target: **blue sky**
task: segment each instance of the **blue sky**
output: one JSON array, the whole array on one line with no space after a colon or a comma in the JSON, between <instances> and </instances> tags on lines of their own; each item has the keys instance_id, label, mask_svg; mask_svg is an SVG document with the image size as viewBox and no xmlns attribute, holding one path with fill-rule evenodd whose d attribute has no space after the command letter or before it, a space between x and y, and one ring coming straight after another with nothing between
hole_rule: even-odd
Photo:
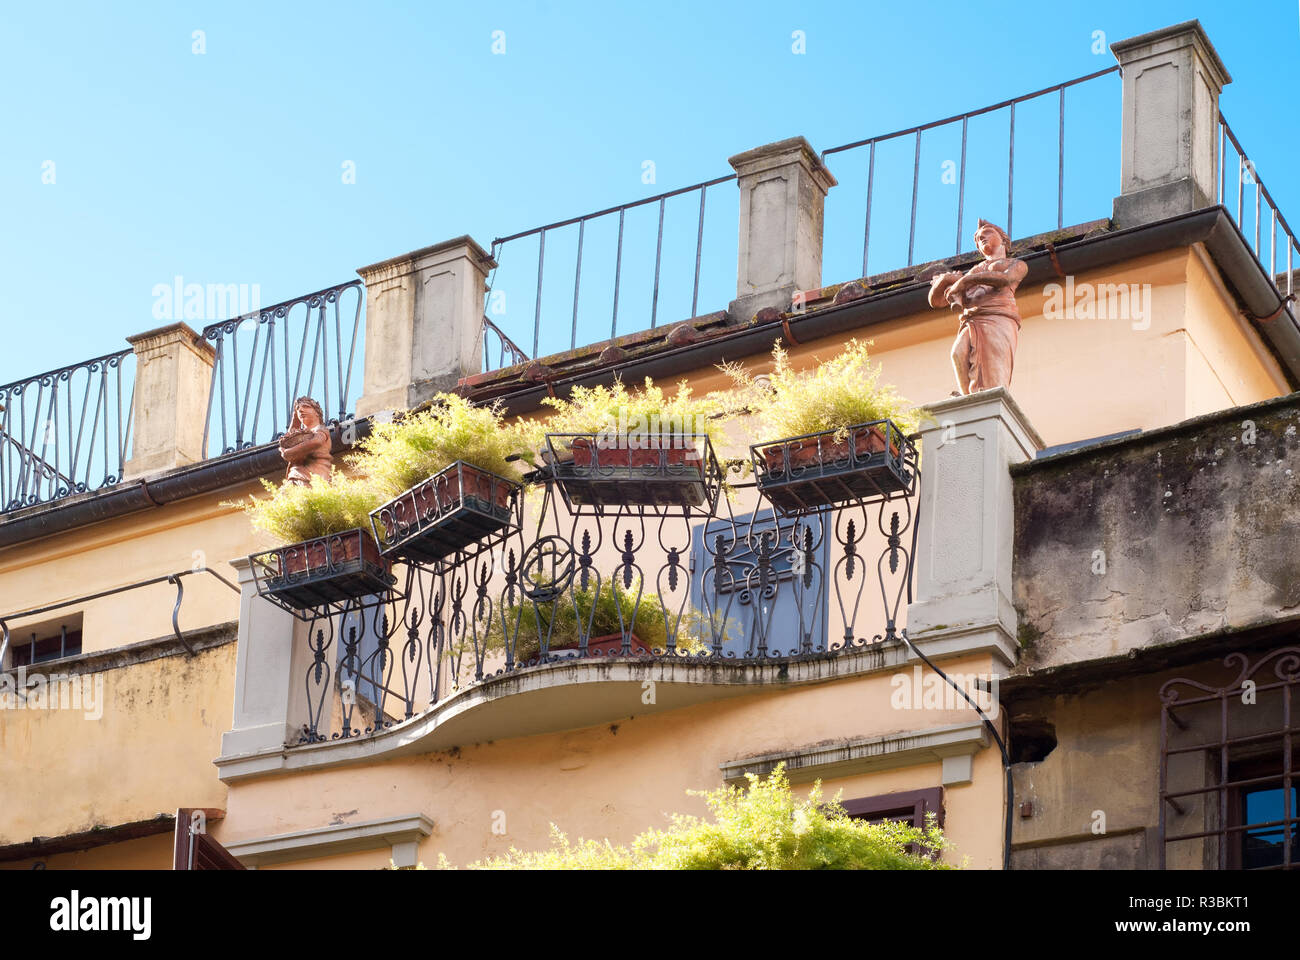
<instances>
[{"instance_id":1,"label":"blue sky","mask_svg":"<svg viewBox=\"0 0 1300 960\"><path fill-rule=\"evenodd\" d=\"M1042 6L939 3L534 3L163 3L5 4L0 16L3 148L0 152L0 261L5 275L0 383L123 347L126 335L153 328L154 287L182 275L187 282L259 284L263 306L353 278L359 266L467 232L479 242L729 173L728 155L800 133L819 150L982 106L1110 66L1114 58L1092 52L1100 29L1108 42L1198 16L1234 77L1221 106L1284 212L1300 222L1300 183L1292 176L1300 129L1289 122L1300 28L1296 2L1225 4L1101 2ZM1119 80L1110 76L1094 95L1067 108L1067 223L1105 217L1118 182ZM829 158L842 183L828 197L827 283L859 273L865 154ZM1055 225L1055 112L1034 119L1026 109L1017 125L1041 123L1051 139L1017 151L1017 236ZM700 311L722 308L734 293L735 187L729 183L711 193ZM522 343L532 337L536 245L504 254L497 282L511 295L500 323ZM922 192L918 260L951 253L951 203ZM1005 220L1005 160L986 183L972 168L973 213ZM627 304L643 297L648 275L644 236L625 253ZM877 173L877 203L906 205L911 186L909 147L899 175ZM660 323L689 313L689 275L666 278ZM543 349L568 346L568 307L547 302ZM940 139L922 162L930 189L953 142ZM872 225L884 244L905 245L907 221ZM580 342L608 336L608 309L603 318L583 318ZM619 332L647 325L626 305ZM595 264L583 298L603 298ZM572 296L572 272L546 284ZM680 220L693 256L693 209ZM981 156L1004 154L992 130ZM493 54L493 31L504 31L505 54ZM794 31L803 31L806 53L792 52ZM343 183L342 166L355 163L355 183ZM643 183L646 160L654 161L655 183ZM193 53L195 30L203 30L204 54ZM54 161L54 183L42 183L47 161Z\"/></svg>"}]
</instances>

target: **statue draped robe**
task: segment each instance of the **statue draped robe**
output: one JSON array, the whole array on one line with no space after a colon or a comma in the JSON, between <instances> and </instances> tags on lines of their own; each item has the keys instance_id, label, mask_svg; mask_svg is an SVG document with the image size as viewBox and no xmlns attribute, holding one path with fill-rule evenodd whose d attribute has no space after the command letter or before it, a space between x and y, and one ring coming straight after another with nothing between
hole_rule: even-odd
<instances>
[{"instance_id":1,"label":"statue draped robe","mask_svg":"<svg viewBox=\"0 0 1300 960\"><path fill-rule=\"evenodd\" d=\"M1015 299L1017 280L1004 287L995 287L979 284L969 287L960 294L962 310L958 335L951 351L961 393L968 394L995 387L1010 385L1021 322ZM981 273L1008 273L1017 261L1010 258L982 261L966 273L977 280Z\"/></svg>"},{"instance_id":2,"label":"statue draped robe","mask_svg":"<svg viewBox=\"0 0 1300 960\"><path fill-rule=\"evenodd\" d=\"M332 463L330 434L327 427L318 426L309 431L313 436L301 440L302 428L291 431L281 438L280 447L283 458L289 463L285 481L296 484L310 485L312 476L319 476L328 481L331 477Z\"/></svg>"}]
</instances>

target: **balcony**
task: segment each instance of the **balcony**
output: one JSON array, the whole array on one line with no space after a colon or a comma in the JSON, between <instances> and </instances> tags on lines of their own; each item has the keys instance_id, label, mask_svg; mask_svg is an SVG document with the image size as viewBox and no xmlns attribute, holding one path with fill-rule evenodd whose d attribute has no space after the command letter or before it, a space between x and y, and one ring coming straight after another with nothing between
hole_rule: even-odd
<instances>
[{"instance_id":1,"label":"balcony","mask_svg":"<svg viewBox=\"0 0 1300 960\"><path fill-rule=\"evenodd\" d=\"M506 519L481 540L433 551L446 524L459 524L477 501L461 488L453 502L431 497L405 527L386 510L376 523L401 528L387 590L358 585L346 599L317 586L316 603L302 599L312 583L352 584L355 577L338 543L303 566L282 549L250 558L256 592L296 620L293 643L305 694L302 723L285 747L351 740L419 726L419 719L452 705L493 698L499 693L527 694L540 702L533 708L512 697L515 713L548 713L561 724L578 704L568 686L584 676L639 685L670 677L697 686L694 696L727 695L773 679L827 678L822 665L897 639L911 593L919 464L916 444L887 421L858 429L882 428L890 439L887 450L867 454L865 444L849 444L803 464L793 455L808 438L755 446L749 459L717 459L704 436L681 458L661 449L629 466L629 450L591 448L592 458L554 462L530 476L536 485L527 497L513 490ZM551 445L583 446L575 437L551 437ZM423 545L414 550L407 527L415 527ZM800 506L790 501L792 487L803 491Z\"/></svg>"}]
</instances>

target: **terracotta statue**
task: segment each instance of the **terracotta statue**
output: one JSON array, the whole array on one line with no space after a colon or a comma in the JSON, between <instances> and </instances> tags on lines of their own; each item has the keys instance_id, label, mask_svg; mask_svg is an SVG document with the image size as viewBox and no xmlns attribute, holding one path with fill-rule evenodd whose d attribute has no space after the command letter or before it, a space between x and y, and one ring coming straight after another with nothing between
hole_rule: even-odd
<instances>
[{"instance_id":1,"label":"terracotta statue","mask_svg":"<svg viewBox=\"0 0 1300 960\"><path fill-rule=\"evenodd\" d=\"M965 273L947 272L932 278L928 301L932 307L955 306L962 310L958 335L951 353L960 393L966 394L1010 384L1021 322L1015 298L1016 288L1026 275L1027 265L1022 261L1008 256L1010 238L1000 227L981 219L974 236L977 248L985 259Z\"/></svg>"},{"instance_id":2,"label":"terracotta statue","mask_svg":"<svg viewBox=\"0 0 1300 960\"><path fill-rule=\"evenodd\" d=\"M313 475L322 477L328 481L332 472L331 437L329 428L325 426L322 408L315 400L305 396L295 400L292 420L289 428L279 441L281 456L289 465L286 475L286 483L309 485Z\"/></svg>"}]
</instances>

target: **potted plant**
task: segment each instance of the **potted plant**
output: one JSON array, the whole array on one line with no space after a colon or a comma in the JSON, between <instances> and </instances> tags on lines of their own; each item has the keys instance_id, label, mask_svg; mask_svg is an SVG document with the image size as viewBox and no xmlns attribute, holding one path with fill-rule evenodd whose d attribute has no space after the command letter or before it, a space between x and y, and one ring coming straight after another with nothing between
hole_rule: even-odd
<instances>
[{"instance_id":1,"label":"potted plant","mask_svg":"<svg viewBox=\"0 0 1300 960\"><path fill-rule=\"evenodd\" d=\"M722 398L716 395L697 398L684 380L670 397L647 376L642 387L629 390L619 378L611 386L573 387L569 398L545 397L541 402L555 411L545 424L533 427L543 461L556 479L570 509L655 506L708 507L712 511L722 479L712 450L727 414Z\"/></svg>"},{"instance_id":2,"label":"potted plant","mask_svg":"<svg viewBox=\"0 0 1300 960\"><path fill-rule=\"evenodd\" d=\"M667 601L667 618L660 596L647 591L638 598L635 590L615 590L612 579L606 579L597 590L594 580L586 589L578 587L560 594L555 601L535 604L528 600L504 608L487 630L487 650L504 650L506 631L517 635L513 659L518 663L526 663L539 657L542 637L546 635L550 618L555 622L549 628L548 657L580 657L582 633L588 633L587 656L617 656L623 652L623 629L630 627L629 640L632 655L642 655L667 649L669 623L677 625L675 649L688 654L702 653L708 648L699 635L705 616L689 606L681 612L680 621L672 600Z\"/></svg>"},{"instance_id":3,"label":"potted plant","mask_svg":"<svg viewBox=\"0 0 1300 960\"><path fill-rule=\"evenodd\" d=\"M380 554L369 525L369 514L379 499L373 489L362 481L334 473L330 479L313 475L308 483L287 483L278 488L264 479L261 484L271 496L231 504L244 510L254 526L285 544L250 556L259 592L290 608L301 610L385 592L394 582L388 563Z\"/></svg>"},{"instance_id":4,"label":"potted plant","mask_svg":"<svg viewBox=\"0 0 1300 960\"><path fill-rule=\"evenodd\" d=\"M384 501L370 515L375 535L385 556L431 562L466 549L476 553L492 545L495 535L518 525L521 507L518 460L532 458L528 443L532 436L526 424L507 424L501 403L477 407L456 394L436 394L430 407L420 412L404 414L387 423L374 423L371 433L357 444L349 464L366 474Z\"/></svg>"},{"instance_id":5,"label":"potted plant","mask_svg":"<svg viewBox=\"0 0 1300 960\"><path fill-rule=\"evenodd\" d=\"M827 361L816 360L808 371L796 372L779 340L774 344L772 369L769 374L755 375L739 363L722 364L721 369L732 381L737 403L759 418L764 433L779 438L750 446L758 487L784 515L797 515L849 500L887 498L912 486L916 452L907 438L928 415L903 399L892 385L879 383L880 367L869 358L870 341L851 339L841 353Z\"/></svg>"}]
</instances>

